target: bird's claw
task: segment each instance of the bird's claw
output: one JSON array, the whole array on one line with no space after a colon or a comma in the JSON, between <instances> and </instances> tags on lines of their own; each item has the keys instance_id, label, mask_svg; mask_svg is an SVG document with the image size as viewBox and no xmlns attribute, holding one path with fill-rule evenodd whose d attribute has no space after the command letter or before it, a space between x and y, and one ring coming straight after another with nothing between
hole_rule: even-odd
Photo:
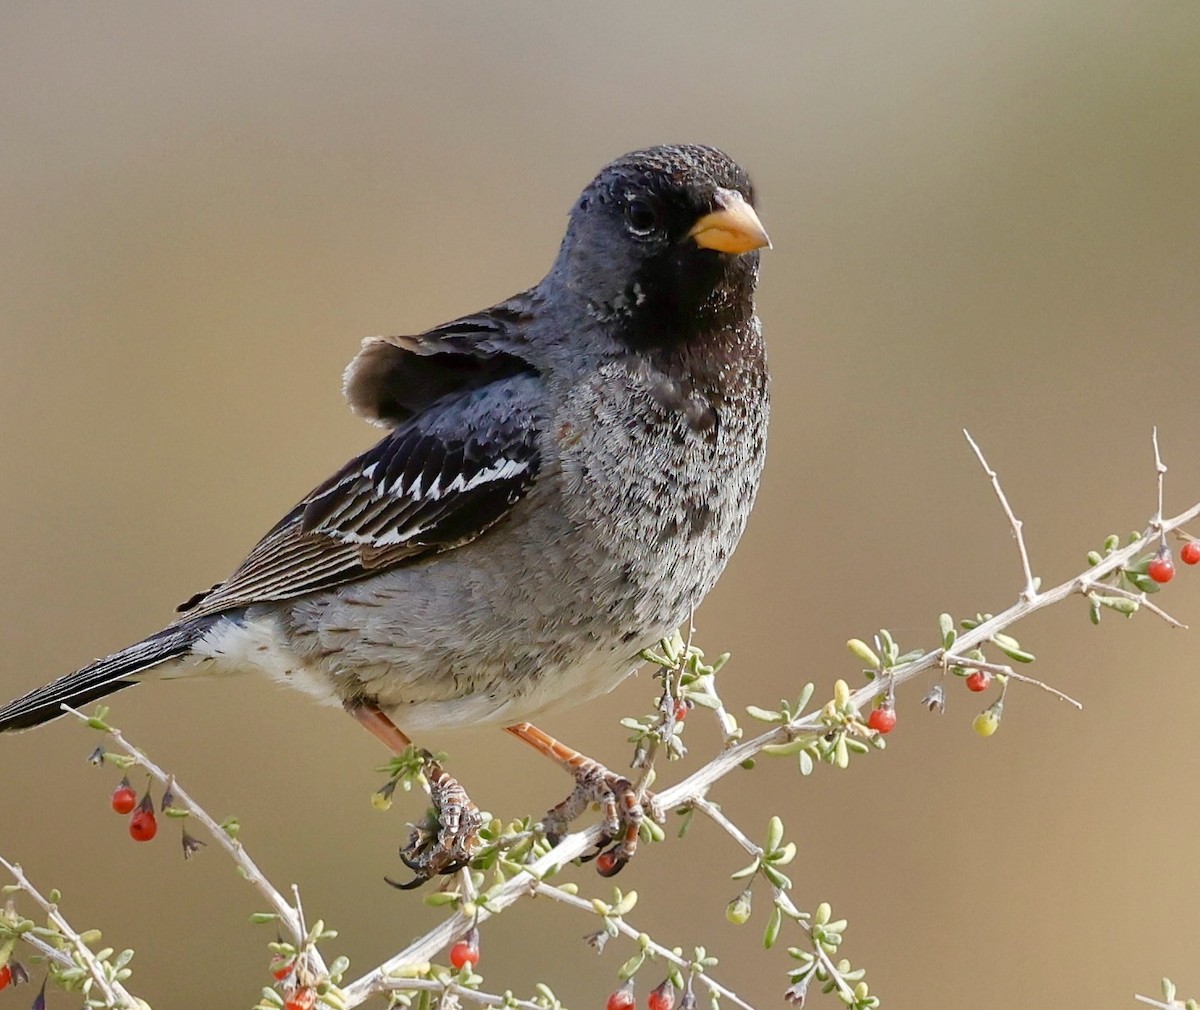
<instances>
[{"instance_id":1,"label":"bird's claw","mask_svg":"<svg viewBox=\"0 0 1200 1010\"><path fill-rule=\"evenodd\" d=\"M424 821L414 826L408 844L400 850L400 859L416 876L405 884L384 877L388 883L400 889L414 889L436 875L451 874L468 865L480 845L479 832L483 823L482 815L461 785L440 766L429 753L424 752L424 773L428 783L432 809Z\"/></svg>"},{"instance_id":2,"label":"bird's claw","mask_svg":"<svg viewBox=\"0 0 1200 1010\"><path fill-rule=\"evenodd\" d=\"M605 877L614 876L636 853L641 825L647 816L659 823L665 822L665 814L656 797L648 791L639 792L628 778L614 773L596 761L585 758L574 770L576 785L571 794L546 814L542 823L547 839L554 845L569 829L570 823L594 803L599 805L602 813L601 834L594 851L582 859L586 862L596 858L598 872Z\"/></svg>"}]
</instances>

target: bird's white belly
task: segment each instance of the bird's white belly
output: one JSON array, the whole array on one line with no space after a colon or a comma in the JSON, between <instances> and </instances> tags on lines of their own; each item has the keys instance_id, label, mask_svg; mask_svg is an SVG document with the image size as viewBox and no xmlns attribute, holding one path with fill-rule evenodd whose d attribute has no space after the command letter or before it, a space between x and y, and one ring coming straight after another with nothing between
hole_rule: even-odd
<instances>
[{"instance_id":1,"label":"bird's white belly","mask_svg":"<svg viewBox=\"0 0 1200 1010\"><path fill-rule=\"evenodd\" d=\"M532 719L554 709L570 707L610 691L637 668L628 656L610 650L598 649L580 656L569 668L524 682L521 692L473 690L456 697L419 697L396 703L384 697L379 706L409 734L426 730L484 725L506 725ZM272 614L258 614L243 619L223 618L193 648L193 659L169 672L166 676L201 675L221 676L251 672L261 674L282 685L304 692L322 703L341 707L349 692L336 671L326 663L317 663L294 652L281 622ZM403 682L406 678L381 666L374 672L381 682ZM368 672L361 669L355 671L356 678Z\"/></svg>"},{"instance_id":2,"label":"bird's white belly","mask_svg":"<svg viewBox=\"0 0 1200 1010\"><path fill-rule=\"evenodd\" d=\"M273 616L263 615L244 619L222 618L192 647L192 655L187 664L166 676L199 675L224 676L252 672L267 676L271 680L307 694L324 704L341 706L342 700L330 679L320 671L313 668L290 648L280 623Z\"/></svg>"}]
</instances>

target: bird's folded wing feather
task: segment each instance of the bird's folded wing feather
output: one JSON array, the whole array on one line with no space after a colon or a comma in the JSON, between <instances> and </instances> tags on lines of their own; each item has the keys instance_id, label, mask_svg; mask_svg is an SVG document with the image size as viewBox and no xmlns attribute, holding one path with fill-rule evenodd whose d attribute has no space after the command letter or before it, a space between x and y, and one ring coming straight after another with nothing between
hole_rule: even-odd
<instances>
[{"instance_id":1,"label":"bird's folded wing feather","mask_svg":"<svg viewBox=\"0 0 1200 1010\"><path fill-rule=\"evenodd\" d=\"M184 619L225 611L260 601L283 600L367 576L429 554L445 551L472 541L507 514L532 486L539 472L538 432L543 420L539 412L541 387L538 375L518 358L499 352L484 354L482 367L436 359L469 356L447 347L421 358L437 366L437 386L455 371L467 378L457 391L445 392L431 403L423 403L419 383L410 386L406 419L391 417L392 432L309 494L264 537L227 581L183 604ZM419 365L405 365L410 377L421 375Z\"/></svg>"},{"instance_id":2,"label":"bird's folded wing feather","mask_svg":"<svg viewBox=\"0 0 1200 1010\"><path fill-rule=\"evenodd\" d=\"M421 410L449 393L462 392L529 369L524 357L526 324L537 302L535 292L525 292L485 311L466 316L417 335L367 338L344 374L344 392L354 412L375 423L392 429L417 415Z\"/></svg>"}]
</instances>

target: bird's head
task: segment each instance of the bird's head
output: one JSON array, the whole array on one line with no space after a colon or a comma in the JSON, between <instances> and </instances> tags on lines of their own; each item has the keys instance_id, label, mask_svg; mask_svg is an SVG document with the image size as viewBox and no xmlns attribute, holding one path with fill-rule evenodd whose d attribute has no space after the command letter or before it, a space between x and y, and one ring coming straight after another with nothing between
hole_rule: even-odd
<instances>
[{"instance_id":1,"label":"bird's head","mask_svg":"<svg viewBox=\"0 0 1200 1010\"><path fill-rule=\"evenodd\" d=\"M668 145L632 152L607 165L582 193L573 208L567 233L551 276L585 301L592 316L613 324L620 339L633 346L661 346L689 340L694 334L741 323L751 315L760 249L771 244L754 208L754 190L744 169L716 148L698 145Z\"/></svg>"}]
</instances>

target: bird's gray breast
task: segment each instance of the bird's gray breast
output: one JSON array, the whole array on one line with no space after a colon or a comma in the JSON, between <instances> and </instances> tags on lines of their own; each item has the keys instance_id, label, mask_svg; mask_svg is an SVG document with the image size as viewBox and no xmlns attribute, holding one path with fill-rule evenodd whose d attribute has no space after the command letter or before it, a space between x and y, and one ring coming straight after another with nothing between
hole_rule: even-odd
<instances>
[{"instance_id":1,"label":"bird's gray breast","mask_svg":"<svg viewBox=\"0 0 1200 1010\"><path fill-rule=\"evenodd\" d=\"M730 361L703 380L685 373L661 371L640 358L611 361L572 387L553 420L552 437L561 467L564 510L577 531L576 563L593 567L594 576L588 583L596 609L608 612L629 636L660 633L682 621L712 587L741 536L757 490L764 455L767 419L766 375L760 361Z\"/></svg>"}]
</instances>

